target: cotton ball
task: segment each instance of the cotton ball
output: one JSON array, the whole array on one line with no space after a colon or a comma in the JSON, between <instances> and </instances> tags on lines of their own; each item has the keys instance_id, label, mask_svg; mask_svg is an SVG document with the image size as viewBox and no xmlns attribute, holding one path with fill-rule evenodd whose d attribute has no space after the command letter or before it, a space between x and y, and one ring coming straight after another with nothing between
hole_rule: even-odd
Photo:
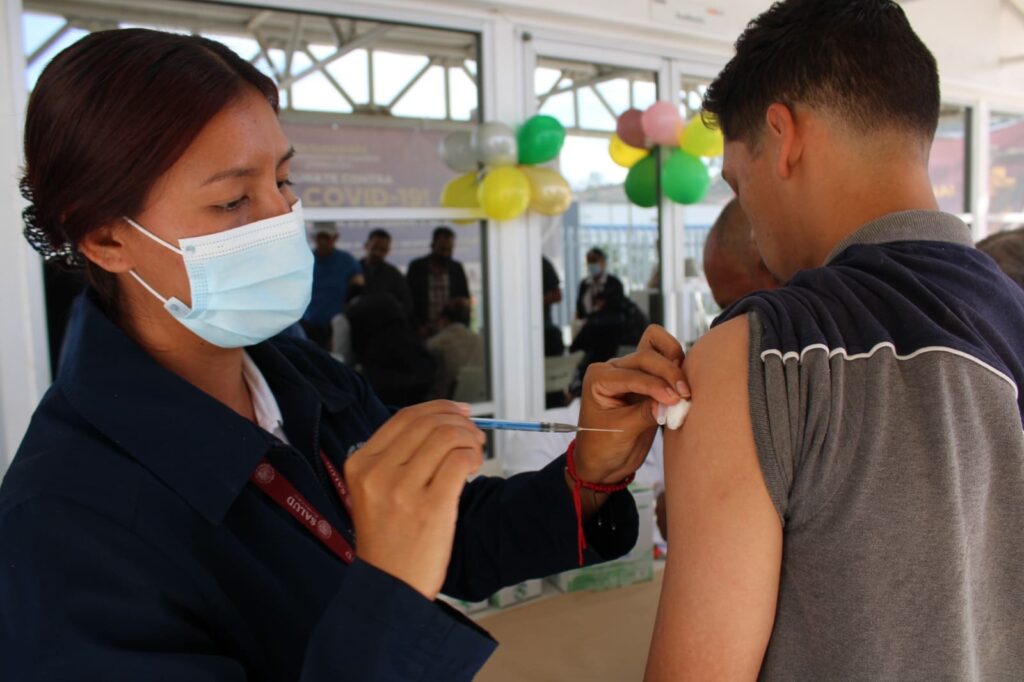
<instances>
[{"instance_id":1,"label":"cotton ball","mask_svg":"<svg viewBox=\"0 0 1024 682\"><path fill-rule=\"evenodd\" d=\"M674 405L666 406L665 411L665 425L671 430L676 430L681 427L690 408L690 400L683 399Z\"/></svg>"}]
</instances>

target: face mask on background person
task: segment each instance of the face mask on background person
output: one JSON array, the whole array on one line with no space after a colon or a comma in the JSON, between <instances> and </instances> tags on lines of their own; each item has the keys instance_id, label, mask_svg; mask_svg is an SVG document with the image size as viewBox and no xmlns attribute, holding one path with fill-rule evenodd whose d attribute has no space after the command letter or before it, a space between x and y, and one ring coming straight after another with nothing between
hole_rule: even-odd
<instances>
[{"instance_id":1,"label":"face mask on background person","mask_svg":"<svg viewBox=\"0 0 1024 682\"><path fill-rule=\"evenodd\" d=\"M603 272L603 268L600 263L588 263L587 269L590 276L596 278L600 276Z\"/></svg>"},{"instance_id":2,"label":"face mask on background person","mask_svg":"<svg viewBox=\"0 0 1024 682\"><path fill-rule=\"evenodd\" d=\"M133 269L130 273L139 283L164 304L165 309L184 326L201 338L219 347L234 348L257 344L279 333L299 320L307 307L311 297L314 257L307 244L301 202L296 202L288 213L209 235L179 240L178 248L155 235L128 217L123 218L133 227L157 243L182 256L188 276L192 306L187 306L175 297L165 298L144 281Z\"/></svg>"}]
</instances>

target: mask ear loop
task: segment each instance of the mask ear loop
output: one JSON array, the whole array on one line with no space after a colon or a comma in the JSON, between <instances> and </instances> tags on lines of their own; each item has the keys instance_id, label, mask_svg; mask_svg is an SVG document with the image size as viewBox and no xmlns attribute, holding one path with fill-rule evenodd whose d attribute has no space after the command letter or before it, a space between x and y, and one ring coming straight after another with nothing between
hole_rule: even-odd
<instances>
[{"instance_id":1,"label":"mask ear loop","mask_svg":"<svg viewBox=\"0 0 1024 682\"><path fill-rule=\"evenodd\" d=\"M184 255L182 251L149 231L125 215L124 220L137 230L155 242L176 253L182 256Z\"/></svg>"},{"instance_id":2,"label":"mask ear loop","mask_svg":"<svg viewBox=\"0 0 1024 682\"><path fill-rule=\"evenodd\" d=\"M154 234L147 230L127 216L122 218L130 225L153 241L182 256L184 255L181 250L165 241ZM166 306L170 300L161 295L152 287L147 283L133 269L128 271L133 278L149 292Z\"/></svg>"},{"instance_id":3,"label":"mask ear loop","mask_svg":"<svg viewBox=\"0 0 1024 682\"><path fill-rule=\"evenodd\" d=\"M162 302L165 306L168 304L169 300L161 295L147 283L133 270L129 270L128 273L140 284L155 297Z\"/></svg>"}]
</instances>

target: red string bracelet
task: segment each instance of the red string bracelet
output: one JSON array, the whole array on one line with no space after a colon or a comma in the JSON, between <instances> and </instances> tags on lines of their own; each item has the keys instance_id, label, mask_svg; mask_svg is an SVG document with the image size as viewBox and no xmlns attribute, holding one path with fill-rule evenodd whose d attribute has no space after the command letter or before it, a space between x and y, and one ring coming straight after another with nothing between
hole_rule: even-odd
<instances>
[{"instance_id":1,"label":"red string bracelet","mask_svg":"<svg viewBox=\"0 0 1024 682\"><path fill-rule=\"evenodd\" d=\"M584 565L583 553L587 546L583 527L582 510L581 489L586 488L590 490L609 494L625 489L634 480L635 474L630 474L620 483L608 485L587 482L580 479L576 471L574 459L574 453L576 445L575 439L569 444L566 454L566 470L574 483L573 490L573 500L577 521L577 538L579 562L579 567Z\"/></svg>"}]
</instances>

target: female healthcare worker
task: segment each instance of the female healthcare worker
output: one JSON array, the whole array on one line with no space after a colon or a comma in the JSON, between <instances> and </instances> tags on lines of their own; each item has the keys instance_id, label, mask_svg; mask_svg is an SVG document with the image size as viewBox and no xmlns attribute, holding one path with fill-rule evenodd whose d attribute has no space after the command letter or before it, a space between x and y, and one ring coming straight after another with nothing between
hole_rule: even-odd
<instances>
[{"instance_id":1,"label":"female healthcare worker","mask_svg":"<svg viewBox=\"0 0 1024 682\"><path fill-rule=\"evenodd\" d=\"M48 260L85 266L92 285L72 311L60 373L39 406L0 492L0 678L11 680L457 680L472 677L496 645L484 632L434 600L439 592L479 600L502 586L573 567L584 545L588 562L622 555L636 540L636 510L628 491L614 491L640 464L654 435L653 403L678 401L682 354L665 333L655 329L635 356L597 367L588 378L582 422L624 430L619 434L586 434L575 451L541 471L511 478L466 480L481 464L483 436L468 419L466 405L432 402L390 414L357 375L308 343L274 336L299 319L309 299L312 266L300 205L288 186L290 147L276 119L278 91L274 83L222 45L204 38L133 29L94 33L59 54L41 75L28 106L25 137L26 236ZM577 481L601 484L609 494L581 488Z\"/></svg>"}]
</instances>

